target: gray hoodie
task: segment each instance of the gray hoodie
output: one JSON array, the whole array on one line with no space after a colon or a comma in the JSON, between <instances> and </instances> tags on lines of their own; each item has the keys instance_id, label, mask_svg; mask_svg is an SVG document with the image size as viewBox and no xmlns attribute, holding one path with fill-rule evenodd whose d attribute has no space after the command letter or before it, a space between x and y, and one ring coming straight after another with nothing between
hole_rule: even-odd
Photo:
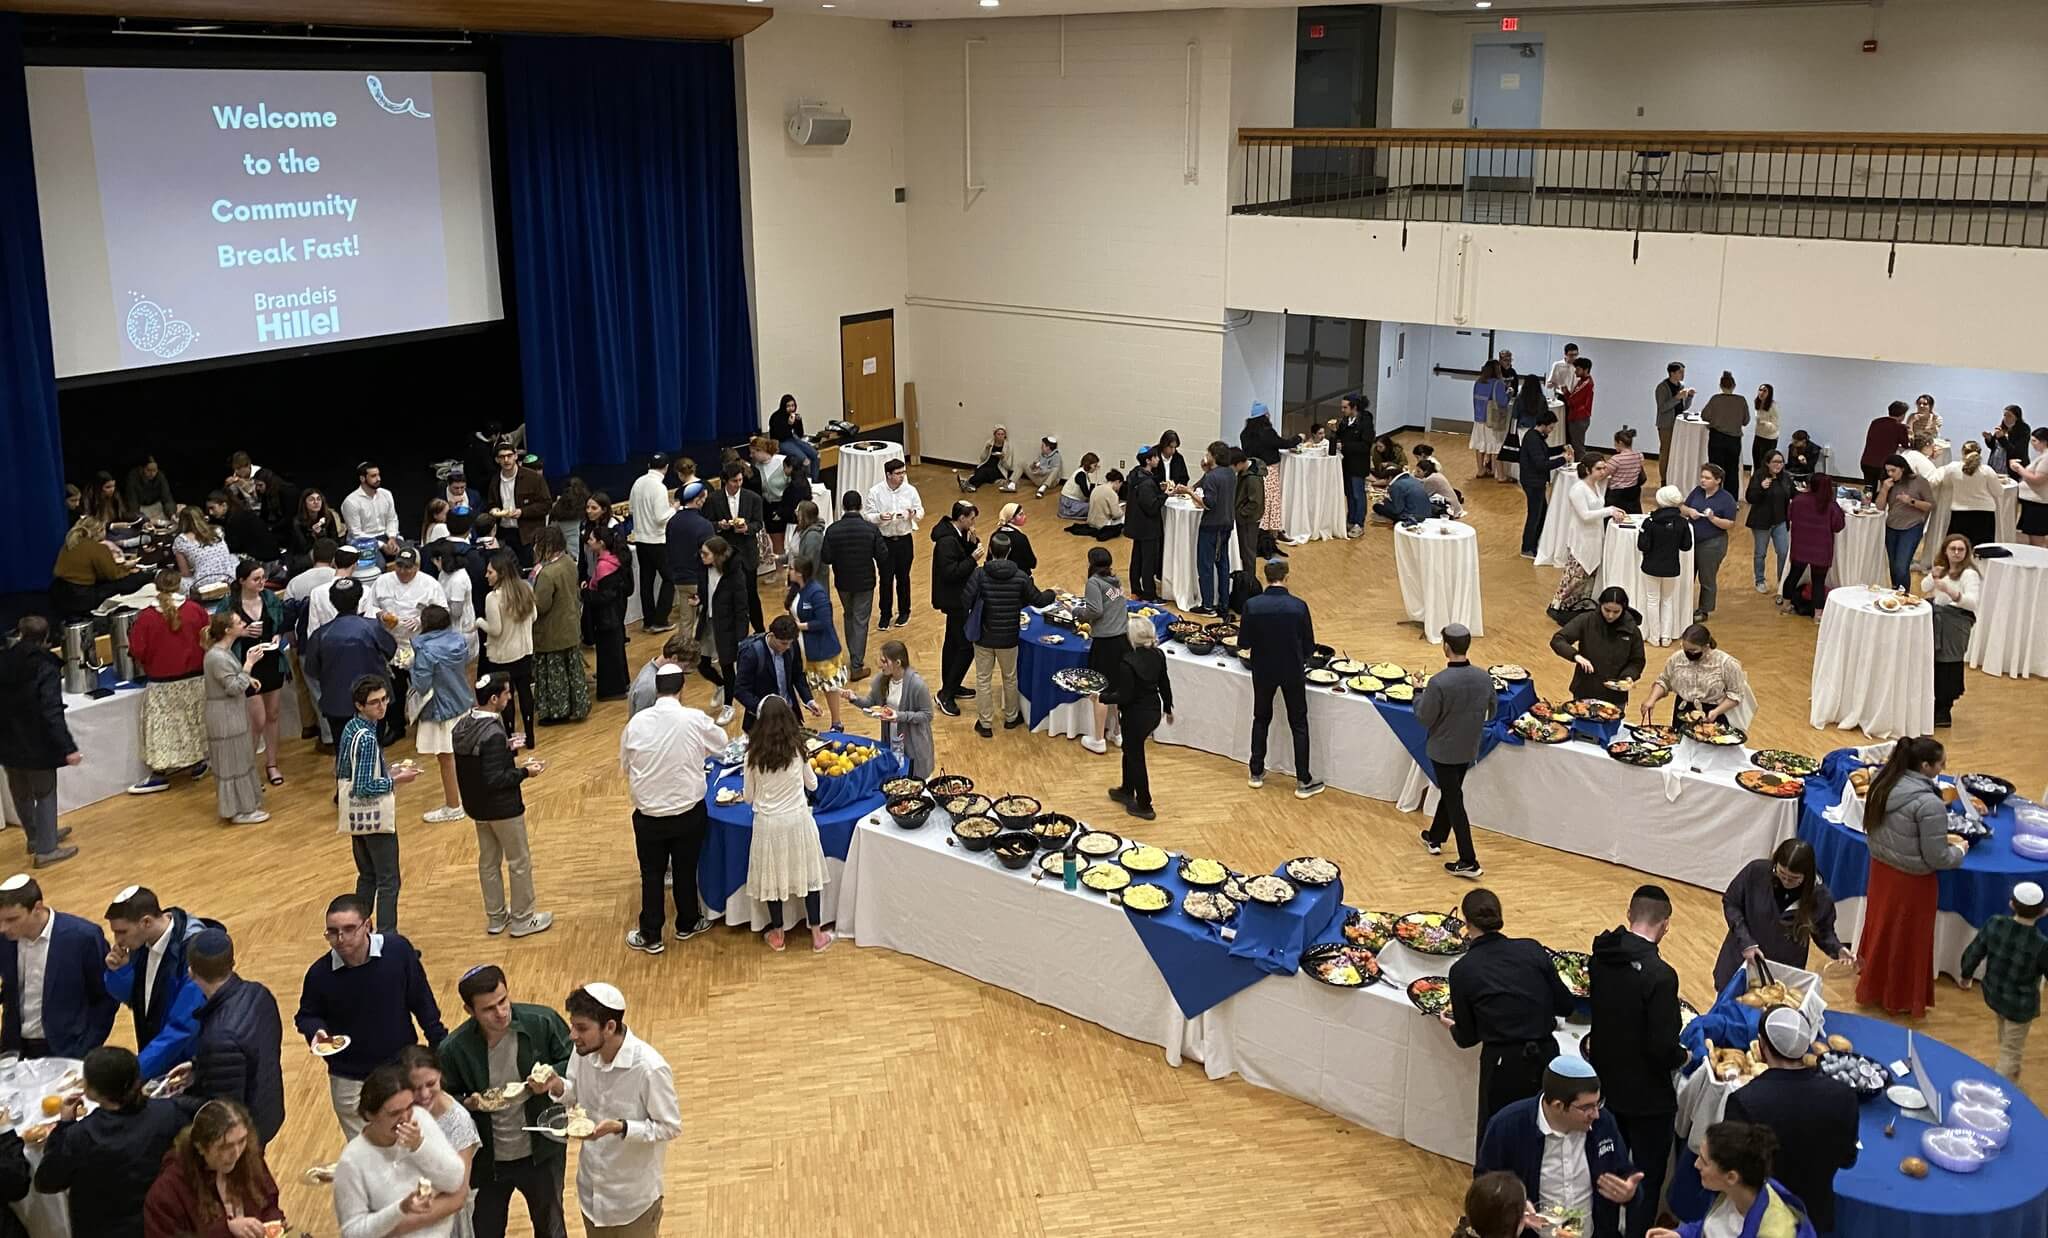
<instances>
[{"instance_id":1,"label":"gray hoodie","mask_svg":"<svg viewBox=\"0 0 2048 1238\"><path fill-rule=\"evenodd\" d=\"M1129 613L1126 596L1118 578L1113 575L1095 575L1087 578L1084 595L1076 617L1091 625L1091 640L1127 636Z\"/></svg>"},{"instance_id":2,"label":"gray hoodie","mask_svg":"<svg viewBox=\"0 0 2048 1238\"><path fill-rule=\"evenodd\" d=\"M1902 775L1888 797L1887 810L1882 821L1865 821L1871 857L1909 875L1923 875L1960 866L1967 852L1946 842L1949 816L1933 780L1910 769Z\"/></svg>"}]
</instances>

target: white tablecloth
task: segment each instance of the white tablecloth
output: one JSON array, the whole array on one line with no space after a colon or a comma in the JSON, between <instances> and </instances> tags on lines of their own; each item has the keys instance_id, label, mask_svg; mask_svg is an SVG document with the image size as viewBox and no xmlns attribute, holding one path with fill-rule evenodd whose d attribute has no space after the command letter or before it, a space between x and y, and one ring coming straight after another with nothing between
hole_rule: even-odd
<instances>
[{"instance_id":1,"label":"white tablecloth","mask_svg":"<svg viewBox=\"0 0 2048 1238\"><path fill-rule=\"evenodd\" d=\"M1882 514L1858 514L1851 503L1838 500L1846 515L1844 529L1835 536L1835 558L1827 579L1832 590L1864 585L1890 586L1890 575L1884 542L1884 519ZM1829 599L1831 606L1835 596L1831 593Z\"/></svg>"},{"instance_id":2,"label":"white tablecloth","mask_svg":"<svg viewBox=\"0 0 2048 1238\"><path fill-rule=\"evenodd\" d=\"M1305 455L1295 451L1283 451L1280 466L1283 528L1289 540L1296 542L1345 538L1345 497L1341 458L1333 455Z\"/></svg>"},{"instance_id":3,"label":"white tablecloth","mask_svg":"<svg viewBox=\"0 0 2048 1238\"><path fill-rule=\"evenodd\" d=\"M1415 764L1368 697L1311 686L1306 689L1313 773L1336 788L1396 803ZM1178 642L1164 645L1176 702L1175 721L1161 724L1152 737L1161 743L1192 747L1241 764L1249 762L1253 679L1237 658L1193 657ZM1293 745L1282 696L1276 691L1266 759L1268 771L1293 774Z\"/></svg>"},{"instance_id":4,"label":"white tablecloth","mask_svg":"<svg viewBox=\"0 0 2048 1238\"><path fill-rule=\"evenodd\" d=\"M1534 563L1538 566L1563 566L1566 558L1566 546L1572 518L1569 496L1570 487L1577 481L1574 465L1566 464L1553 471L1549 485L1549 499Z\"/></svg>"},{"instance_id":5,"label":"white tablecloth","mask_svg":"<svg viewBox=\"0 0 2048 1238\"><path fill-rule=\"evenodd\" d=\"M1475 636L1484 634L1476 528L1456 521L1432 518L1414 529L1398 525L1393 532L1397 578L1408 618L1420 622L1424 639L1437 643L1445 626L1462 622Z\"/></svg>"},{"instance_id":6,"label":"white tablecloth","mask_svg":"<svg viewBox=\"0 0 2048 1238\"><path fill-rule=\"evenodd\" d=\"M1180 610L1189 610L1201 604L1200 591L1195 565L1198 531L1202 513L1189 498L1175 497L1167 500L1162 513L1164 529L1163 560L1159 584L1160 595ZM1234 570L1238 562L1237 542L1233 528L1227 553L1229 568Z\"/></svg>"},{"instance_id":7,"label":"white tablecloth","mask_svg":"<svg viewBox=\"0 0 2048 1238\"><path fill-rule=\"evenodd\" d=\"M1707 452L1709 429L1705 422L1681 416L1675 424L1672 438L1671 457L1668 462L1660 462L1660 484L1671 484L1687 494L1698 484L1698 473L1708 459ZM1740 494L1739 478L1723 482L1726 489Z\"/></svg>"},{"instance_id":8,"label":"white tablecloth","mask_svg":"<svg viewBox=\"0 0 2048 1238\"><path fill-rule=\"evenodd\" d=\"M906 458L901 444L861 440L840 445L836 470L835 487L829 512L821 513L828 522L837 518L840 502L847 491L857 491L865 497L873 485L884 480L887 461Z\"/></svg>"},{"instance_id":9,"label":"white tablecloth","mask_svg":"<svg viewBox=\"0 0 2048 1238\"><path fill-rule=\"evenodd\" d=\"M1622 764L1593 744L1575 741L1557 745L1501 745L1473 768L1465 784L1467 810L1475 826L1559 850L1632 868L1719 891L1746 862L1770 853L1776 844L1796 834L1798 801L1762 797L1736 786L1735 774L1749 765L1744 751L1683 741L1670 766L1650 770ZM1424 804L1433 809L1433 788Z\"/></svg>"},{"instance_id":10,"label":"white tablecloth","mask_svg":"<svg viewBox=\"0 0 2048 1238\"><path fill-rule=\"evenodd\" d=\"M2048 676L2048 549L2018 543L2002 545L2012 557L1978 560L1983 586L1967 657L1968 663L1989 674L2015 677Z\"/></svg>"},{"instance_id":11,"label":"white tablecloth","mask_svg":"<svg viewBox=\"0 0 2048 1238\"><path fill-rule=\"evenodd\" d=\"M1941 540L1947 534L1952 513L1952 495L1948 486L1940 486L1935 491L1935 504L1926 527L1928 531L1916 552L1915 564L1924 569L1932 565ZM2017 503L2020 486L2017 480L2007 477L2002 483L1995 510L1994 540L2002 543L2017 541Z\"/></svg>"},{"instance_id":12,"label":"white tablecloth","mask_svg":"<svg viewBox=\"0 0 2048 1238\"><path fill-rule=\"evenodd\" d=\"M1875 604L1880 592L1865 586L1831 591L1821 626L1811 678L1811 725L1818 729L1832 725L1858 729L1875 739L1933 734L1933 634L1931 606L1923 605L1892 613L1880 611Z\"/></svg>"},{"instance_id":13,"label":"white tablecloth","mask_svg":"<svg viewBox=\"0 0 2048 1238\"><path fill-rule=\"evenodd\" d=\"M1641 526L1610 521L1607 527L1598 577L1598 588L1621 587L1628 595L1631 606L1642 615L1642 634L1646 643L1664 647L1676 641L1691 622L1697 591L1693 551L1687 548L1679 556L1680 573L1676 580L1660 582L1644 574L1638 544ZM1661 582L1669 589L1668 598L1660 606L1656 600L1667 597L1654 587Z\"/></svg>"},{"instance_id":14,"label":"white tablecloth","mask_svg":"<svg viewBox=\"0 0 2048 1238\"><path fill-rule=\"evenodd\" d=\"M55 1086L65 1075L82 1069L81 1059L51 1057L21 1062L0 1078L0 1102L13 1114L29 1113L33 1116L18 1121L13 1129L20 1130L43 1121L39 1107L42 1097L56 1090ZM26 1227L31 1238L70 1238L72 1232L68 1208L68 1192L47 1194L32 1189L26 1197L10 1206ZM32 1174L42 1161L44 1146L39 1143L24 1145L24 1152Z\"/></svg>"}]
</instances>

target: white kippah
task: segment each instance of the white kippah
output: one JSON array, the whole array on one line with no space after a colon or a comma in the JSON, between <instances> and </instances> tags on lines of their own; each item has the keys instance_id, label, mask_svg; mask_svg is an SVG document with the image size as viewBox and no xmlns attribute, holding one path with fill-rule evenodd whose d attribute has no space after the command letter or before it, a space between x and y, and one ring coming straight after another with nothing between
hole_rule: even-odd
<instances>
[{"instance_id":1,"label":"white kippah","mask_svg":"<svg viewBox=\"0 0 2048 1238\"><path fill-rule=\"evenodd\" d=\"M1773 1009L1764 1018L1762 1024L1763 1036L1780 1056L1790 1059L1798 1059L1810 1052L1816 1035L1806 1015L1799 1009L1787 1006Z\"/></svg>"},{"instance_id":2,"label":"white kippah","mask_svg":"<svg viewBox=\"0 0 2048 1238\"><path fill-rule=\"evenodd\" d=\"M626 1000L618 988L606 982L590 982L582 985L582 990L589 996L607 1008L623 1013L626 1009Z\"/></svg>"},{"instance_id":3,"label":"white kippah","mask_svg":"<svg viewBox=\"0 0 2048 1238\"><path fill-rule=\"evenodd\" d=\"M18 873L6 879L5 883L0 883L0 890L14 890L22 888L33 879L26 873Z\"/></svg>"},{"instance_id":4,"label":"white kippah","mask_svg":"<svg viewBox=\"0 0 2048 1238\"><path fill-rule=\"evenodd\" d=\"M2040 906L2044 900L2043 888L2037 883L2029 881L2019 883L2013 888L2012 899L2023 907Z\"/></svg>"},{"instance_id":5,"label":"white kippah","mask_svg":"<svg viewBox=\"0 0 2048 1238\"><path fill-rule=\"evenodd\" d=\"M138 885L130 885L125 887L116 894L112 901L116 903L125 902L135 896L142 888Z\"/></svg>"}]
</instances>

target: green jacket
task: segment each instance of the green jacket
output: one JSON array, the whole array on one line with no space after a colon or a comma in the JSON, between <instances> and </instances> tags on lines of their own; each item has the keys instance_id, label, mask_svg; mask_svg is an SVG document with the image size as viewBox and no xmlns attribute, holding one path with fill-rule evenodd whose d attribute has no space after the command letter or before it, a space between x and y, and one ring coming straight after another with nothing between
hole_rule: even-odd
<instances>
[{"instance_id":1,"label":"green jacket","mask_svg":"<svg viewBox=\"0 0 2048 1238\"><path fill-rule=\"evenodd\" d=\"M553 1009L533 1004L512 1003L511 1032L517 1039L517 1065L523 1076L531 1073L536 1062L545 1061L559 1074L566 1075L572 1050L567 1024ZM446 1091L457 1100L489 1090L488 1048L481 1029L472 1017L452 1031L438 1048ZM482 1144L472 1163L471 1186L480 1188L494 1180L495 1168L491 1114L472 1112ZM565 1159L565 1145L535 1133L531 1139L533 1161L545 1166ZM526 1125L539 1125L539 1115L554 1103L544 1096L530 1096L525 1105Z\"/></svg>"}]
</instances>

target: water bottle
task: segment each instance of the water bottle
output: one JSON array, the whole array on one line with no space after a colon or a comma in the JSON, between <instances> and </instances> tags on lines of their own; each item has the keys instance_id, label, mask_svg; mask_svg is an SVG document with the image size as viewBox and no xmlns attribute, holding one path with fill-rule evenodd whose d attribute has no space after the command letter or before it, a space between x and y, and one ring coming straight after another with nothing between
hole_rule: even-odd
<instances>
[{"instance_id":1,"label":"water bottle","mask_svg":"<svg viewBox=\"0 0 2048 1238\"><path fill-rule=\"evenodd\" d=\"M1071 891L1077 889L1079 869L1076 846L1079 836L1077 831L1062 850L1062 879L1064 887Z\"/></svg>"}]
</instances>

